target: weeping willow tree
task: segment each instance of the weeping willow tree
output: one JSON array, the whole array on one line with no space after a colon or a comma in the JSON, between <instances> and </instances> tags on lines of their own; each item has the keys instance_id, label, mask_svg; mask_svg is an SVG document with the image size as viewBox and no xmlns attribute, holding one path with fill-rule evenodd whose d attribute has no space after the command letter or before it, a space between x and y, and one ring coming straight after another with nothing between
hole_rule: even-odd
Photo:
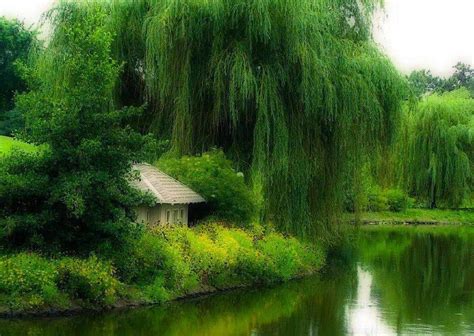
<instances>
[{"instance_id":1,"label":"weeping willow tree","mask_svg":"<svg viewBox=\"0 0 474 336\"><path fill-rule=\"evenodd\" d=\"M448 93L431 95L419 104L412 110L407 111L402 121L403 126L399 143L400 173L401 179L408 191L420 199L426 201L428 206L433 208L438 206L451 207L458 207L471 195L474 185L474 102L466 88Z\"/></svg>"},{"instance_id":2,"label":"weeping willow tree","mask_svg":"<svg viewBox=\"0 0 474 336\"><path fill-rule=\"evenodd\" d=\"M365 158L376 152L380 146L391 141L398 118L404 83L399 74L388 59L378 49L371 36L372 16L382 0L113 0L99 2L110 12L109 27L115 38L113 52L117 60L124 65L116 96L117 103L125 105L147 104L147 113L133 122L141 131L151 131L159 137L171 139L173 155L198 154L213 147L221 147L241 170L245 171L254 187L262 193L267 201L262 213L284 230L299 234L313 235L332 228L341 206L343 177L355 172ZM85 9L91 1L82 2Z\"/></svg>"}]
</instances>

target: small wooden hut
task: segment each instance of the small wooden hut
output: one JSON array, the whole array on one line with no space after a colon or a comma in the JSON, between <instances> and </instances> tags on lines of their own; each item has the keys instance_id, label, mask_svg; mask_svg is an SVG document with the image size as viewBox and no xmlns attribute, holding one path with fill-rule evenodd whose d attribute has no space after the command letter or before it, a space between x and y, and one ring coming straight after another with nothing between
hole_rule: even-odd
<instances>
[{"instance_id":1,"label":"small wooden hut","mask_svg":"<svg viewBox=\"0 0 474 336\"><path fill-rule=\"evenodd\" d=\"M137 164L132 167L140 172L140 179L132 184L142 191L151 193L155 197L156 202L152 207L143 205L137 208L137 213L138 221L143 222L151 226L164 225L162 226L177 225L189 225L190 211L190 205L194 204L205 203L205 199L200 195L185 185L151 165L147 164Z\"/></svg>"}]
</instances>

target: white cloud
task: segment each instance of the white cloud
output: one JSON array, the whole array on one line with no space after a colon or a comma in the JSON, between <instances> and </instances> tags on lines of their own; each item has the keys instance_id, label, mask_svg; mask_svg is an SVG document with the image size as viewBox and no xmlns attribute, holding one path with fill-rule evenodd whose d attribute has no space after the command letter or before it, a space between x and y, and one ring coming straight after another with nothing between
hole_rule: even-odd
<instances>
[{"instance_id":1,"label":"white cloud","mask_svg":"<svg viewBox=\"0 0 474 336\"><path fill-rule=\"evenodd\" d=\"M471 39L474 34L474 0L386 0L386 11L383 20L379 20L378 24L381 28L376 30L376 39L398 67L405 72L418 68L427 68L439 75L446 75L451 72L451 68L458 60L474 65L474 44ZM34 23L38 21L42 13L50 7L55 0L0 0L0 15L5 15L9 17L16 17L28 23Z\"/></svg>"},{"instance_id":2,"label":"white cloud","mask_svg":"<svg viewBox=\"0 0 474 336\"><path fill-rule=\"evenodd\" d=\"M17 18L23 21L28 24L34 24L38 22L42 14L53 4L54 0L0 0L0 15L5 16L11 18Z\"/></svg>"},{"instance_id":3,"label":"white cloud","mask_svg":"<svg viewBox=\"0 0 474 336\"><path fill-rule=\"evenodd\" d=\"M453 65L460 61L474 65L474 46L472 42L474 31L474 0L386 0L386 16L381 25L381 29L376 31L376 38L383 47L385 51L394 61L401 70L405 72L418 68L427 68L439 75L446 75L450 73Z\"/></svg>"}]
</instances>

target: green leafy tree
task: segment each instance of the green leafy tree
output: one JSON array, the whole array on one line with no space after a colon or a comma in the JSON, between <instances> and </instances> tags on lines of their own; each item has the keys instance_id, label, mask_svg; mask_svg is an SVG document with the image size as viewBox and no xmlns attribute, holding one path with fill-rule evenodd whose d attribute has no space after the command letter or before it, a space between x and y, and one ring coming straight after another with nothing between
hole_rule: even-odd
<instances>
[{"instance_id":1,"label":"green leafy tree","mask_svg":"<svg viewBox=\"0 0 474 336\"><path fill-rule=\"evenodd\" d=\"M416 70L410 73L407 79L410 85L414 95L418 98L421 98L424 94L432 92L437 91L442 83L442 79L433 75L430 70L421 69L423 70Z\"/></svg>"},{"instance_id":2,"label":"green leafy tree","mask_svg":"<svg viewBox=\"0 0 474 336\"><path fill-rule=\"evenodd\" d=\"M171 159L167 158L161 159L158 163L159 168L180 181L188 185L201 194L207 201L211 211L211 214L217 218L247 224L252 220L256 213L256 208L258 201L252 193L251 189L246 185L243 174L235 171L232 167L232 162L227 160L223 152L215 150L196 157L185 156L180 159Z\"/></svg>"},{"instance_id":3,"label":"green leafy tree","mask_svg":"<svg viewBox=\"0 0 474 336\"><path fill-rule=\"evenodd\" d=\"M215 147L221 148L251 180L265 198L264 215L272 219L284 230L313 236L332 229L342 208L344 176L362 164L357 158L375 153L380 145L391 141L398 118L406 83L391 63L377 48L371 37L372 14L382 1L376 0L264 0L206 1L184 0L157 1L142 0L138 1L112 1L111 31L115 34L114 50L119 61L126 63L119 90L119 100L127 105L132 91L134 98L150 103L146 115L138 121L139 128L150 130L160 137L171 139L172 151L180 156L198 154Z\"/></svg>"},{"instance_id":4,"label":"green leafy tree","mask_svg":"<svg viewBox=\"0 0 474 336\"><path fill-rule=\"evenodd\" d=\"M262 1L246 0L205 2L193 0L151 0L129 1L64 1L61 6L68 8L52 18L53 44L59 55L42 61L41 80L48 89L48 97L62 97L61 102L79 101L89 107L87 95L97 91L95 83L102 83L105 77L98 66L95 74L91 74L87 85L78 86L88 72L81 69L80 64L94 61L96 46L88 40L82 47L89 51L82 54L68 44L71 37L81 34L75 19L89 17L91 5L101 7L104 13L105 31L113 40L112 46L117 64L124 64L124 71L113 91L117 104L122 105L149 103L146 114L133 120L137 130L154 132L160 138L171 139L172 153L179 155L200 154L212 148L221 148L249 178L258 194L265 198L264 216L274 220L281 229L303 235L325 234L334 228L343 205L344 193L342 186L346 173L358 170L365 158L370 159L380 148L392 140L405 94L405 82L393 65L377 48L372 38L372 15L382 0L270 0ZM44 104L45 108L31 110L47 111L36 120L46 120L41 127L30 127L31 134L50 134L48 122L62 104ZM83 123L75 108L63 115L68 127ZM77 82L69 93L62 88L64 79ZM78 62L77 67L67 68L69 58ZM94 41L94 36L86 25L83 30ZM63 143L62 136L54 138L53 143ZM112 97L108 92L100 92L100 97ZM74 55L85 59L80 63Z\"/></svg>"},{"instance_id":5,"label":"green leafy tree","mask_svg":"<svg viewBox=\"0 0 474 336\"><path fill-rule=\"evenodd\" d=\"M48 16L53 28L52 38L45 51L36 62L32 72L34 79L33 91L18 97L18 106L27 112L26 120L29 139L36 143L46 144L46 148L36 153L14 152L0 162L0 241L4 246L38 248L56 251L88 252L94 249L116 246L135 232L133 223L134 215L132 208L143 196L129 186L128 180L131 176L131 166L134 161L141 160L147 139L123 124L141 109L132 108L114 110L113 93L121 66L110 57L112 36L105 27L107 11L95 3L90 3L80 11L75 10L79 3L61 2Z\"/></svg>"},{"instance_id":6,"label":"green leafy tree","mask_svg":"<svg viewBox=\"0 0 474 336\"><path fill-rule=\"evenodd\" d=\"M472 69L470 65L463 63L459 62L453 67L455 70L453 75L442 83L442 91L452 91L463 87L471 90L471 93L474 93L472 90L474 81L474 69Z\"/></svg>"},{"instance_id":7,"label":"green leafy tree","mask_svg":"<svg viewBox=\"0 0 474 336\"><path fill-rule=\"evenodd\" d=\"M455 69L454 73L448 78L442 78L432 75L431 71L425 69L412 71L407 78L413 93L417 98L421 98L423 95L434 92L448 92L463 88L467 88L474 96L474 70L470 65L460 62L458 62L453 68Z\"/></svg>"},{"instance_id":8,"label":"green leafy tree","mask_svg":"<svg viewBox=\"0 0 474 336\"><path fill-rule=\"evenodd\" d=\"M23 123L22 117L18 110L14 110L14 96L16 92L23 92L27 88L25 80L21 76L18 65L27 60L29 53L32 48L38 48L37 32L28 28L23 23L16 20L10 20L4 17L0 17L0 77L1 81L0 88L0 134L9 135L12 131L21 127Z\"/></svg>"},{"instance_id":9,"label":"green leafy tree","mask_svg":"<svg viewBox=\"0 0 474 336\"><path fill-rule=\"evenodd\" d=\"M455 207L460 206L470 194L473 188L474 140L474 102L466 88L451 92L431 95L417 105L414 111L408 111L403 126L404 131L399 144L400 151L399 156L401 163L401 174L408 190L415 196L426 201L428 206L433 207L444 206Z\"/></svg>"}]
</instances>

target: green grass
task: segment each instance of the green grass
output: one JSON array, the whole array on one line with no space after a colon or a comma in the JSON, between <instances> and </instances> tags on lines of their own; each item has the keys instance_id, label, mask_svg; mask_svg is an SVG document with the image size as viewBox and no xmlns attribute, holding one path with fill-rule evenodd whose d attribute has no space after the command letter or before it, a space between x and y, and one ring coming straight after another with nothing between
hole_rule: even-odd
<instances>
[{"instance_id":1,"label":"green grass","mask_svg":"<svg viewBox=\"0 0 474 336\"><path fill-rule=\"evenodd\" d=\"M7 154L16 148L31 152L35 150L36 147L32 145L19 141L16 140L10 137L4 136L0 136L0 155L3 155Z\"/></svg>"},{"instance_id":2,"label":"green grass","mask_svg":"<svg viewBox=\"0 0 474 336\"><path fill-rule=\"evenodd\" d=\"M465 224L463 225L401 225L380 224L376 225L365 225L360 227L361 233L375 233L381 235L385 234L390 235L394 233L403 234L426 234L438 236L442 235L447 236L455 236L459 238L471 241L474 239L474 226ZM393 242L393 245L398 245L398 247L391 247L392 251L404 245L402 237L399 237L400 241ZM382 244L383 239L374 239L372 236L372 243L378 242ZM388 237L392 240L396 239L393 235Z\"/></svg>"},{"instance_id":3,"label":"green grass","mask_svg":"<svg viewBox=\"0 0 474 336\"><path fill-rule=\"evenodd\" d=\"M451 223L474 224L474 210L460 210L418 209L410 209L398 213L386 211L382 212L372 212L364 213L361 217L363 221L408 221L429 222L433 221L443 223Z\"/></svg>"}]
</instances>

